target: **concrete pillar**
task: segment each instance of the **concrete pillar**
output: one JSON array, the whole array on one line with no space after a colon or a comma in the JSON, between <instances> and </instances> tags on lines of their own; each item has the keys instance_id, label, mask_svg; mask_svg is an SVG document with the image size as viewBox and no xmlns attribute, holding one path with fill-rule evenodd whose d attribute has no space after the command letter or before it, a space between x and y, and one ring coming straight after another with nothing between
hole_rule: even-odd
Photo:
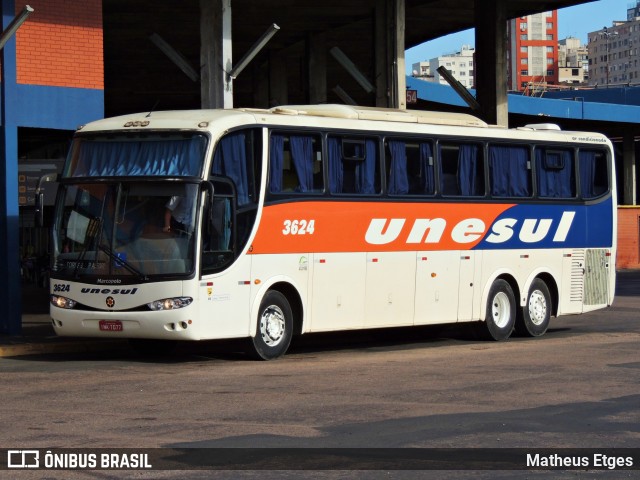
<instances>
[{"instance_id":1,"label":"concrete pillar","mask_svg":"<svg viewBox=\"0 0 640 480\"><path fill-rule=\"evenodd\" d=\"M406 109L406 83L405 60L405 17L406 15L405 0L395 0L395 8L393 13L394 17L394 36L395 42L393 54L394 58L393 64L395 81L394 82L393 108Z\"/></svg>"},{"instance_id":2,"label":"concrete pillar","mask_svg":"<svg viewBox=\"0 0 640 480\"><path fill-rule=\"evenodd\" d=\"M476 28L475 32L476 48L476 97L481 106L483 118L487 123L508 127L507 69L507 20L505 10L505 0L475 0L475 10Z\"/></svg>"},{"instance_id":3,"label":"concrete pillar","mask_svg":"<svg viewBox=\"0 0 640 480\"><path fill-rule=\"evenodd\" d=\"M201 22L200 20L201 41L201 108L233 108L233 81L228 78L226 72L230 72L232 68L231 5L231 0L200 0Z\"/></svg>"},{"instance_id":4,"label":"concrete pillar","mask_svg":"<svg viewBox=\"0 0 640 480\"><path fill-rule=\"evenodd\" d=\"M17 335L21 333L22 316L21 301L21 285L19 247L18 167L18 134L17 117L20 107L19 97L17 92L16 61L16 41L14 35L1 50L2 76L0 95L1 110L0 143L0 182L4 187L0 193L0 270L3 276L3 286L0 290L0 305L4 306L0 319L0 334ZM15 16L15 0L2 0L1 6L2 20L2 31L8 26Z\"/></svg>"},{"instance_id":5,"label":"concrete pillar","mask_svg":"<svg viewBox=\"0 0 640 480\"><path fill-rule=\"evenodd\" d=\"M376 106L393 108L406 109L406 83L405 60L405 25L406 7L405 0L396 0L389 2L382 0L377 0L374 14L375 34L374 44L375 58Z\"/></svg>"},{"instance_id":6,"label":"concrete pillar","mask_svg":"<svg viewBox=\"0 0 640 480\"><path fill-rule=\"evenodd\" d=\"M637 185L636 166L635 143L635 136L633 131L629 129L624 132L623 143L623 179L624 185L620 187L623 189L623 201L624 205L637 205Z\"/></svg>"},{"instance_id":7,"label":"concrete pillar","mask_svg":"<svg viewBox=\"0 0 640 480\"><path fill-rule=\"evenodd\" d=\"M327 47L325 34L317 34L309 36L307 43L308 73L309 83L309 103L314 104L321 104L327 102Z\"/></svg>"}]
</instances>

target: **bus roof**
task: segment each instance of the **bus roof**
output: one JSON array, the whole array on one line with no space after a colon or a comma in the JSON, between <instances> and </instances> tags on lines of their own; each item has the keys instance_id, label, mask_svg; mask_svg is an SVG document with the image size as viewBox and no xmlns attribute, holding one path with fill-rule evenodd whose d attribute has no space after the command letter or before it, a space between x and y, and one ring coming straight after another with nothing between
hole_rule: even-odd
<instances>
[{"instance_id":1,"label":"bus roof","mask_svg":"<svg viewBox=\"0 0 640 480\"><path fill-rule=\"evenodd\" d=\"M372 120L411 123L419 123L457 126L488 127L485 122L471 115L458 113L417 110L402 110L386 108L354 106L335 104L320 104L318 105L298 105L284 106L272 108L268 112L274 114L303 115L347 119Z\"/></svg>"},{"instance_id":2,"label":"bus roof","mask_svg":"<svg viewBox=\"0 0 640 480\"><path fill-rule=\"evenodd\" d=\"M222 128L229 128L223 123L227 122L229 127L242 123L255 123L255 116L251 114L238 109L225 110L221 109L195 109L192 110L156 111L148 112L142 112L107 118L91 122L78 128L78 131L106 131L152 129L168 129L201 130L206 131L212 122L222 122Z\"/></svg>"},{"instance_id":3,"label":"bus roof","mask_svg":"<svg viewBox=\"0 0 640 480\"><path fill-rule=\"evenodd\" d=\"M83 131L101 131L148 127L156 129L168 128L175 129L206 129L209 123L228 119L233 123L240 122L256 123L255 116L260 115L326 117L324 118L351 119L423 124L477 127L487 127L486 123L472 115L456 113L415 110L402 110L386 108L352 106L336 104L320 104L318 105L301 105L281 106L268 109L260 109L246 108L222 110L223 109L143 112L98 120L78 128Z\"/></svg>"},{"instance_id":4,"label":"bus roof","mask_svg":"<svg viewBox=\"0 0 640 480\"><path fill-rule=\"evenodd\" d=\"M386 108L355 106L336 104L320 104L316 105L294 105L280 106L269 109L250 108L185 110L144 112L97 120L77 130L93 132L136 130L192 130L209 131L213 128L220 132L243 125L267 124L271 122L282 125L287 124L286 117L290 117L292 124L300 125L306 123L303 117L315 117L319 119L358 120L374 122L379 121L399 125L404 124L458 127L470 128L470 132L476 129L472 136L486 136L486 129L494 130L492 135L502 138L514 138L514 134L519 138L529 137L526 132L530 132L537 139L541 133L547 135L547 139L563 137L564 141L574 141L592 143L602 143L608 141L604 135L591 132L573 132L561 130L557 125L546 123L528 125L511 129L488 124L472 115L460 113L418 110L402 110ZM514 133L520 131L520 136Z\"/></svg>"}]
</instances>

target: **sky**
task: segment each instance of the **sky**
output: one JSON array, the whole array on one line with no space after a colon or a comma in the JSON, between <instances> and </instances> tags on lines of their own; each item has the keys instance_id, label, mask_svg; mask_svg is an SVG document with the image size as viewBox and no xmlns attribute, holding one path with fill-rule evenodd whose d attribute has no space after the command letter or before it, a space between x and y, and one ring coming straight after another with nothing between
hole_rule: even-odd
<instances>
[{"instance_id":1,"label":"sky","mask_svg":"<svg viewBox=\"0 0 640 480\"><path fill-rule=\"evenodd\" d=\"M587 34L601 29L605 26L610 27L615 20L626 20L628 5L634 4L636 0L601 0L558 10L558 18L559 40L570 36L580 38L583 44L587 44ZM407 69L406 73L411 75L411 64L423 61L427 61L435 57L460 51L462 45L475 45L474 30L465 31L439 38L407 50L405 54L405 60Z\"/></svg>"}]
</instances>

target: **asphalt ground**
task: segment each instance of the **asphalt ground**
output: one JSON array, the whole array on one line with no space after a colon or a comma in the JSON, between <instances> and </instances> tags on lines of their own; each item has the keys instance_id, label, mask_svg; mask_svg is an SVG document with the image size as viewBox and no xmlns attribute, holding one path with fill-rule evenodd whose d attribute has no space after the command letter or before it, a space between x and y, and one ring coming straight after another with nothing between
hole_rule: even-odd
<instances>
[{"instance_id":1,"label":"asphalt ground","mask_svg":"<svg viewBox=\"0 0 640 480\"><path fill-rule=\"evenodd\" d=\"M640 272L620 272L614 306L610 309L552 320L550 331L540 339L513 338L506 342L478 342L460 328L433 329L415 328L301 336L284 358L273 362L249 362L233 342L204 342L181 347L173 355L150 358L135 354L124 342L110 345L94 340L75 351L12 356L0 359L0 446L26 448L286 448L512 448L527 449L593 448L640 448ZM68 471L0 472L0 478L222 478L405 479L424 478L638 478L637 470L615 471L578 470L568 471L412 471L380 470L300 471L283 469L239 471L72 472ZM60 344L65 340L47 337L45 325L24 328L35 333L23 337L25 345Z\"/></svg>"}]
</instances>

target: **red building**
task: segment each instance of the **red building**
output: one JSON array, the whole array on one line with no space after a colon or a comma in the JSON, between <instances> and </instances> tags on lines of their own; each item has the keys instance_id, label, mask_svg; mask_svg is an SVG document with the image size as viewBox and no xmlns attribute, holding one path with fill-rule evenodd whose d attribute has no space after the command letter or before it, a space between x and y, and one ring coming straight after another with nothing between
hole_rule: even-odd
<instances>
[{"instance_id":1,"label":"red building","mask_svg":"<svg viewBox=\"0 0 640 480\"><path fill-rule=\"evenodd\" d=\"M509 43L508 58L508 88L513 91L524 91L533 95L548 86L558 84L558 18L556 10L523 17L516 18L508 22L508 39Z\"/></svg>"}]
</instances>

